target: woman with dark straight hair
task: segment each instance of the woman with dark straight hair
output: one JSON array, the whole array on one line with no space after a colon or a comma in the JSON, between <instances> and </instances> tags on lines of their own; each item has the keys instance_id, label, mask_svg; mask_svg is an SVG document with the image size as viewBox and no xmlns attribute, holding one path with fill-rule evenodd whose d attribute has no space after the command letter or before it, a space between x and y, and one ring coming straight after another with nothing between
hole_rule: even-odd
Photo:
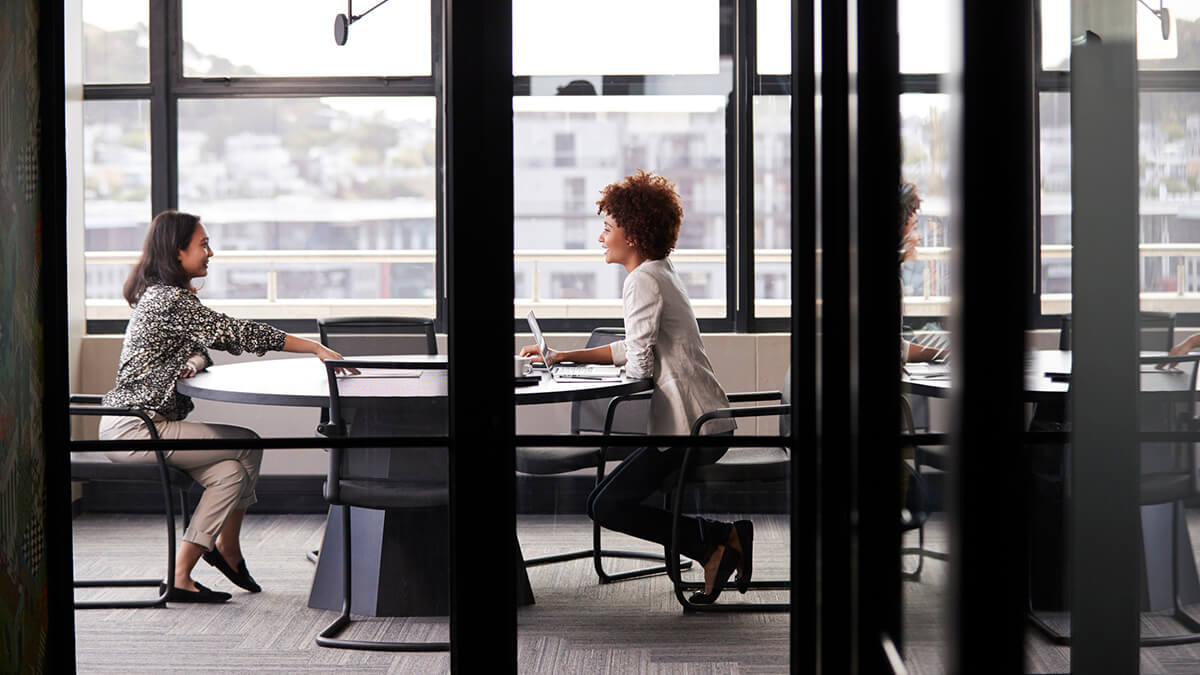
<instances>
[{"instance_id":1,"label":"woman with dark straight hair","mask_svg":"<svg viewBox=\"0 0 1200 675\"><path fill-rule=\"evenodd\" d=\"M167 602L224 602L233 597L228 593L211 590L193 580L191 574L201 556L239 587L255 593L261 590L248 571L240 546L240 532L246 508L256 502L255 492L263 451L255 446L256 432L240 426L183 421L194 406L190 398L175 391L176 379L191 377L212 364L208 348L239 354L246 350L262 356L268 351L310 353L321 359L342 359L341 355L313 341L288 334L264 323L236 319L204 307L199 300L192 280L207 275L208 261L213 255L207 232L196 215L167 210L157 215L150 225L141 256L124 285L124 295L132 310L122 349L115 386L103 397L104 406L135 408L147 412L162 439L204 438L245 439L246 450L164 451L167 462L184 470L205 488L176 556L174 586L167 590ZM149 439L149 432L140 418L102 416L98 435L103 440ZM155 463L154 451L133 450L107 453L112 462Z\"/></svg>"}]
</instances>

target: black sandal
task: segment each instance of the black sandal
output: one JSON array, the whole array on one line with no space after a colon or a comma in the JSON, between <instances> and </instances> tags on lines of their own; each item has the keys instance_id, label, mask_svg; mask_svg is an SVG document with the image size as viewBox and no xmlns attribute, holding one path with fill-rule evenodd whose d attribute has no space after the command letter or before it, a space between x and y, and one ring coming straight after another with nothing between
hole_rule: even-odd
<instances>
[{"instance_id":1,"label":"black sandal","mask_svg":"<svg viewBox=\"0 0 1200 675\"><path fill-rule=\"evenodd\" d=\"M726 545L718 568L717 575L714 581L711 593L697 592L692 595L689 600L690 604L703 605L713 604L720 595L729 579L737 567L742 556L731 547Z\"/></svg>"},{"instance_id":2,"label":"black sandal","mask_svg":"<svg viewBox=\"0 0 1200 675\"><path fill-rule=\"evenodd\" d=\"M159 589L160 595L166 591L166 602L171 603L224 603L231 599L232 595L226 592L214 591L198 583L194 583L198 591L191 591L173 586L168 589L166 583L161 583Z\"/></svg>"},{"instance_id":3,"label":"black sandal","mask_svg":"<svg viewBox=\"0 0 1200 675\"><path fill-rule=\"evenodd\" d=\"M204 553L202 557L207 562L218 570L231 581L238 586L253 593L261 592L261 588L250 575L247 569L244 557L236 570L232 568L216 548Z\"/></svg>"}]
</instances>

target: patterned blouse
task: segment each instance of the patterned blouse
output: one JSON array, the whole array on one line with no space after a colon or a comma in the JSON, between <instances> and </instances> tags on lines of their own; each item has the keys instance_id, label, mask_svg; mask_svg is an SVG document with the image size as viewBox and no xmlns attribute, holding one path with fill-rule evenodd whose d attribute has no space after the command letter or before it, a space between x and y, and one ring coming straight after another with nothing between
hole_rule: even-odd
<instances>
[{"instance_id":1,"label":"patterned blouse","mask_svg":"<svg viewBox=\"0 0 1200 675\"><path fill-rule=\"evenodd\" d=\"M282 351L286 335L283 331L262 323L236 319L203 306L195 294L185 289L167 285L150 285L133 309L122 348L115 387L104 396L103 405L133 408L157 412L168 420L181 420L195 407L190 398L176 392L175 383L185 364L192 358L197 366L207 367L212 364L207 347L237 354L248 351L261 356L268 351Z\"/></svg>"}]
</instances>

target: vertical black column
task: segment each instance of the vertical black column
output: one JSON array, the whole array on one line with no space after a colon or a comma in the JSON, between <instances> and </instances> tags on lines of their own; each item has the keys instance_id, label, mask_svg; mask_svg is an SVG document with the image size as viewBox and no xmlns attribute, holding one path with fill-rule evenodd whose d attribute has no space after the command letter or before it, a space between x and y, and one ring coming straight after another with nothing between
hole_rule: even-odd
<instances>
[{"instance_id":1,"label":"vertical black column","mask_svg":"<svg viewBox=\"0 0 1200 675\"><path fill-rule=\"evenodd\" d=\"M1072 377L1072 440L1070 522L1070 583L1073 673L1137 672L1139 665L1139 496L1140 450L1137 438L1139 277L1138 272L1138 105L1135 20L1136 5L1118 0L1072 3L1071 101L1073 362Z\"/></svg>"},{"instance_id":2,"label":"vertical black column","mask_svg":"<svg viewBox=\"0 0 1200 675\"><path fill-rule=\"evenodd\" d=\"M887 662L880 642L886 636L900 645L899 420L899 361L900 292L898 270L898 187L900 179L899 67L896 0L859 0L851 5L850 34L857 37L851 52L858 58L851 62L851 168L851 338L857 353L851 353L852 448L856 483L856 619L858 672L886 672Z\"/></svg>"},{"instance_id":3,"label":"vertical black column","mask_svg":"<svg viewBox=\"0 0 1200 675\"><path fill-rule=\"evenodd\" d=\"M37 99L40 133L37 159L41 217L42 245L39 287L43 331L41 360L44 367L43 396L41 416L45 458L45 514L44 527L47 594L46 672L67 673L75 670L70 468L68 452L69 428L67 401L69 392L66 263L67 250L65 122L64 3L43 3L37 6L39 10L37 34L38 66ZM25 411L10 411L23 420Z\"/></svg>"},{"instance_id":4,"label":"vertical black column","mask_svg":"<svg viewBox=\"0 0 1200 675\"><path fill-rule=\"evenodd\" d=\"M851 673L851 519L852 489L850 451L850 359L849 118L848 39L846 3L840 0L822 0L820 187L821 229L821 358L820 381L821 438L819 452L820 506L820 646L822 673Z\"/></svg>"},{"instance_id":5,"label":"vertical black column","mask_svg":"<svg viewBox=\"0 0 1200 675\"><path fill-rule=\"evenodd\" d=\"M446 0L444 20L445 106L447 315L450 390L451 480L451 668L456 672L516 672L516 553L514 453L514 404L511 371L513 336L513 157L512 134L511 0Z\"/></svg>"},{"instance_id":6,"label":"vertical black column","mask_svg":"<svg viewBox=\"0 0 1200 675\"><path fill-rule=\"evenodd\" d=\"M151 190L152 212L150 216L178 206L178 161L176 149L178 126L177 103L172 93L182 71L181 53L177 43L170 40L182 41L180 0L150 0L149 19L150 80L152 91L150 103L151 125L151 153L152 181Z\"/></svg>"},{"instance_id":7,"label":"vertical black column","mask_svg":"<svg viewBox=\"0 0 1200 675\"><path fill-rule=\"evenodd\" d=\"M819 672L818 649L818 545L820 498L818 447L817 351L818 345L816 248L817 206L815 80L813 7L811 3L791 0L792 61L791 76L791 270L791 359L793 413L790 433L794 440L791 494L791 635L791 671L802 673Z\"/></svg>"},{"instance_id":8,"label":"vertical black column","mask_svg":"<svg viewBox=\"0 0 1200 675\"><path fill-rule=\"evenodd\" d=\"M754 312L755 181L754 156L754 81L757 76L756 55L756 8L754 0L737 0L736 7L733 92L732 96L736 125L735 201L727 207L735 209L737 227L735 268L737 272L735 277L736 285L734 321L736 330L740 332L750 331Z\"/></svg>"},{"instance_id":9,"label":"vertical black column","mask_svg":"<svg viewBox=\"0 0 1200 675\"><path fill-rule=\"evenodd\" d=\"M962 77L948 77L961 121L956 170L951 195L955 217L953 274L958 302L953 330L955 362L955 428L953 444L955 467L951 484L951 597L949 625L954 628L948 671L967 673L1022 673L1026 582L1024 498L1030 474L1021 454L1024 326L1031 281L1032 252L1026 239L1034 224L1026 220L1033 215L1033 2L962 3Z\"/></svg>"}]
</instances>

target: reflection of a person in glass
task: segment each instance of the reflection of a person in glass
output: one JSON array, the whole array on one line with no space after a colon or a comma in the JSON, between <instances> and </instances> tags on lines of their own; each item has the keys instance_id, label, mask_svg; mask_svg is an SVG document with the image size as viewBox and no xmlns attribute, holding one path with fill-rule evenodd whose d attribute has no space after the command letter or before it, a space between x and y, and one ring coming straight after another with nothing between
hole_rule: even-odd
<instances>
[{"instance_id":1,"label":"reflection of a person in glass","mask_svg":"<svg viewBox=\"0 0 1200 675\"><path fill-rule=\"evenodd\" d=\"M900 227L899 250L899 263L908 262L917 260L917 248L921 241L921 234L917 227L919 213L922 201L915 185L905 181L899 187L899 223ZM945 355L945 349L936 348L901 339L901 362L915 362L930 361L940 354Z\"/></svg>"},{"instance_id":2,"label":"reflection of a person in glass","mask_svg":"<svg viewBox=\"0 0 1200 675\"><path fill-rule=\"evenodd\" d=\"M650 434L688 435L692 424L702 413L730 405L704 350L698 325L683 283L668 256L678 238L683 215L678 193L666 178L641 171L603 189L598 211L605 216L599 240L607 263L623 265L628 273L623 285L624 339L597 348L549 353L546 357L553 363L564 361L624 365L626 377L655 379L649 427ZM684 447L636 449L594 489L588 499L588 513L599 525L669 547L672 517L668 511L643 504L683 462ZM705 590L690 597L693 604L714 603L735 568L739 573L736 586L744 593L750 581L753 532L750 520L727 523L686 515L679 526L679 552L704 566ZM732 419L718 419L704 425L705 434L732 434L735 424ZM725 448L698 449L699 463L714 463L726 452ZM539 358L536 345L523 347L521 355Z\"/></svg>"}]
</instances>

